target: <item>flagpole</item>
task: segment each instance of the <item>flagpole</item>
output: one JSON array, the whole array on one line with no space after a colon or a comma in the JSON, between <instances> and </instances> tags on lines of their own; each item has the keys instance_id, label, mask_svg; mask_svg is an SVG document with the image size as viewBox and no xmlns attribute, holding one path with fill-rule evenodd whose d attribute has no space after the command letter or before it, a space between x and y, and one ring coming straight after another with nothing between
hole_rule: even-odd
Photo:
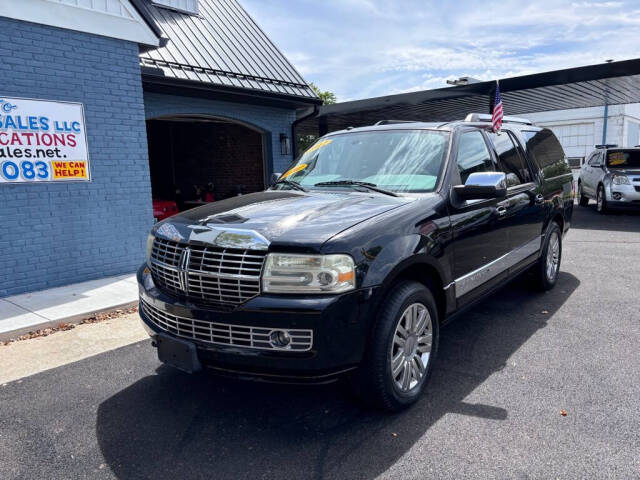
<instances>
[{"instance_id":1,"label":"flagpole","mask_svg":"<svg viewBox=\"0 0 640 480\"><path fill-rule=\"evenodd\" d=\"M499 80L496 80L495 86L491 89L489 97L489 114L492 115L495 104L495 100L496 90L498 89L499 85Z\"/></svg>"}]
</instances>

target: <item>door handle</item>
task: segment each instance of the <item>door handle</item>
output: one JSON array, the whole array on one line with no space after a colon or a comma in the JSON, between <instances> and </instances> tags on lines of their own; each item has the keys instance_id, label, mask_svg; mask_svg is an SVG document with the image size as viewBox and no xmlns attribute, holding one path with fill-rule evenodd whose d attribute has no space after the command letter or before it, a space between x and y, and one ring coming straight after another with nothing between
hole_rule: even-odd
<instances>
[{"instance_id":1,"label":"door handle","mask_svg":"<svg viewBox=\"0 0 640 480\"><path fill-rule=\"evenodd\" d=\"M503 206L500 206L496 209L500 217L506 215L507 211L507 208Z\"/></svg>"},{"instance_id":2,"label":"door handle","mask_svg":"<svg viewBox=\"0 0 640 480\"><path fill-rule=\"evenodd\" d=\"M543 195L541 194L537 194L535 197L535 203L538 204L542 204L544 201L545 200Z\"/></svg>"}]
</instances>

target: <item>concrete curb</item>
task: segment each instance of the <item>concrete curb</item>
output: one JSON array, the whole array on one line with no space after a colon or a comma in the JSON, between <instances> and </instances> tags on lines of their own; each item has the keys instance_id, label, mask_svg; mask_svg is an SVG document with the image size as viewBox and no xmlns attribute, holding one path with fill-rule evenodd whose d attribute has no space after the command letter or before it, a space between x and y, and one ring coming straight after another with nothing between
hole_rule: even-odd
<instances>
[{"instance_id":1,"label":"concrete curb","mask_svg":"<svg viewBox=\"0 0 640 480\"><path fill-rule=\"evenodd\" d=\"M23 327L8 331L0 332L0 342L18 338L19 336L47 328L57 327L61 324L79 324L83 319L102 313L113 311L119 309L124 309L139 305L138 301L131 301L81 313L75 314L68 317L52 320L42 318L42 323L36 323Z\"/></svg>"},{"instance_id":2,"label":"concrete curb","mask_svg":"<svg viewBox=\"0 0 640 480\"><path fill-rule=\"evenodd\" d=\"M136 305L138 301L138 284L134 274L113 276L60 287L0 298L0 340L5 340L44 328L56 327L63 323L77 324L83 319L96 314Z\"/></svg>"}]
</instances>

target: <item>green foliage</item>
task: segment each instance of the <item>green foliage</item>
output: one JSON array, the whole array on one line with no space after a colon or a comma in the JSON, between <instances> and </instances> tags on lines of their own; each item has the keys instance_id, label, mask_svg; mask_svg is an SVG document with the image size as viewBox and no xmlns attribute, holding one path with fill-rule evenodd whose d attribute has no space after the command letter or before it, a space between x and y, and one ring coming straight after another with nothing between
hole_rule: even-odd
<instances>
[{"instance_id":1,"label":"green foliage","mask_svg":"<svg viewBox=\"0 0 640 480\"><path fill-rule=\"evenodd\" d=\"M324 105L334 104L338 101L334 93L329 91L323 91L318 88L312 81L309 84L316 94L323 102Z\"/></svg>"},{"instance_id":2,"label":"green foliage","mask_svg":"<svg viewBox=\"0 0 640 480\"><path fill-rule=\"evenodd\" d=\"M297 153L300 154L304 152L308 148L317 140L317 136L313 135L303 135L297 134Z\"/></svg>"}]
</instances>

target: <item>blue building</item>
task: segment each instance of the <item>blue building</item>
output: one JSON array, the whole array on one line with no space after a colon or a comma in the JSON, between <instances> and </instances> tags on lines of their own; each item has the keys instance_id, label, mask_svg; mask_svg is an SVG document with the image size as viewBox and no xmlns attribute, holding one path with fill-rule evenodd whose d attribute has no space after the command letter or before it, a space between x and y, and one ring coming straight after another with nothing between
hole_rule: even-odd
<instances>
[{"instance_id":1,"label":"blue building","mask_svg":"<svg viewBox=\"0 0 640 480\"><path fill-rule=\"evenodd\" d=\"M203 201L203 191L218 199L263 189L272 171L282 171L292 159L292 126L298 111L321 103L298 72L276 48L236 0L3 0L0 4L0 28L4 33L0 78L0 297L134 271L143 258L146 234L154 222L153 201L175 201L183 209Z\"/></svg>"}]
</instances>

